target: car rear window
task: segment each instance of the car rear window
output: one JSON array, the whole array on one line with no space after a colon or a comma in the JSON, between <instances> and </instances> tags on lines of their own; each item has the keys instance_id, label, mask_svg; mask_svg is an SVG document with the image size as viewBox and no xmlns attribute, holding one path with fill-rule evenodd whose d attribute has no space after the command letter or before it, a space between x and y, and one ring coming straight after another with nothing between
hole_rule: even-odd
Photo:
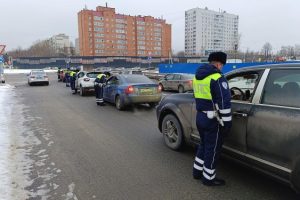
<instances>
[{"instance_id":1,"label":"car rear window","mask_svg":"<svg viewBox=\"0 0 300 200\"><path fill-rule=\"evenodd\" d=\"M127 83L152 83L154 82L147 77L143 75L124 75L124 79L125 79Z\"/></svg>"},{"instance_id":2,"label":"car rear window","mask_svg":"<svg viewBox=\"0 0 300 200\"><path fill-rule=\"evenodd\" d=\"M195 75L191 74L185 74L182 76L184 80L188 80L193 79Z\"/></svg>"},{"instance_id":3,"label":"car rear window","mask_svg":"<svg viewBox=\"0 0 300 200\"><path fill-rule=\"evenodd\" d=\"M43 71L33 71L32 74L35 75L44 75L47 74Z\"/></svg>"},{"instance_id":4,"label":"car rear window","mask_svg":"<svg viewBox=\"0 0 300 200\"><path fill-rule=\"evenodd\" d=\"M97 76L98 75L102 73L98 72L89 72L91 73L87 73L87 77L92 78L96 78Z\"/></svg>"}]
</instances>

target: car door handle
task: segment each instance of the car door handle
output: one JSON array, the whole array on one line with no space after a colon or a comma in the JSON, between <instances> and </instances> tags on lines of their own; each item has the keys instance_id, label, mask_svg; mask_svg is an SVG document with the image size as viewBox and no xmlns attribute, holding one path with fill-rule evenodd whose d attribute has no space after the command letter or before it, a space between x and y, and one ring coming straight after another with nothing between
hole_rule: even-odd
<instances>
[{"instance_id":1,"label":"car door handle","mask_svg":"<svg viewBox=\"0 0 300 200\"><path fill-rule=\"evenodd\" d=\"M233 112L233 115L236 116L244 117L248 117L248 114L246 113L235 111L237 112Z\"/></svg>"}]
</instances>

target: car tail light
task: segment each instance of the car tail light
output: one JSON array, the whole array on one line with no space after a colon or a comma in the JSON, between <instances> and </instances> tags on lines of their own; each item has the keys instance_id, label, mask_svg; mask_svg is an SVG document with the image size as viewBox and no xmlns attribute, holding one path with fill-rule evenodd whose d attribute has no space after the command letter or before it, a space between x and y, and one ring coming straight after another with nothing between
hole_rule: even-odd
<instances>
[{"instance_id":1,"label":"car tail light","mask_svg":"<svg viewBox=\"0 0 300 200\"><path fill-rule=\"evenodd\" d=\"M132 86L128 86L125 91L126 94L130 94L134 93L134 87Z\"/></svg>"},{"instance_id":2,"label":"car tail light","mask_svg":"<svg viewBox=\"0 0 300 200\"><path fill-rule=\"evenodd\" d=\"M85 80L86 82L90 80L90 78L84 78L84 82Z\"/></svg>"},{"instance_id":3,"label":"car tail light","mask_svg":"<svg viewBox=\"0 0 300 200\"><path fill-rule=\"evenodd\" d=\"M158 87L158 92L162 92L162 86L160 84Z\"/></svg>"},{"instance_id":4,"label":"car tail light","mask_svg":"<svg viewBox=\"0 0 300 200\"><path fill-rule=\"evenodd\" d=\"M193 81L191 80L189 80L188 83L191 87L193 85Z\"/></svg>"}]
</instances>

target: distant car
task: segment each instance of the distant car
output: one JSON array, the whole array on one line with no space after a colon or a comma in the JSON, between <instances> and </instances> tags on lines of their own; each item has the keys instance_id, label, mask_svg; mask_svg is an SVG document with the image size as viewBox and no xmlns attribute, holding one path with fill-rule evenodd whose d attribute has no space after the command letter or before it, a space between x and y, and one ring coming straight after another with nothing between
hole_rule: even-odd
<instances>
[{"instance_id":1,"label":"distant car","mask_svg":"<svg viewBox=\"0 0 300 200\"><path fill-rule=\"evenodd\" d=\"M123 74L134 74L143 75L143 72L140 70L126 70L121 73Z\"/></svg>"},{"instance_id":2,"label":"distant car","mask_svg":"<svg viewBox=\"0 0 300 200\"><path fill-rule=\"evenodd\" d=\"M167 74L159 81L159 85L161 86L163 90L169 90L178 91L179 93L183 93L187 91L191 91L193 89L192 86L192 81L194 77L194 75L192 74Z\"/></svg>"},{"instance_id":3,"label":"distant car","mask_svg":"<svg viewBox=\"0 0 300 200\"><path fill-rule=\"evenodd\" d=\"M148 103L153 108L160 101L162 96L161 89L159 85L155 83L147 77L143 75L129 75L121 74L119 75L114 75L108 79L104 88L104 101L110 102L115 104L117 109L120 110L124 109L127 105L138 104Z\"/></svg>"},{"instance_id":4,"label":"distant car","mask_svg":"<svg viewBox=\"0 0 300 200\"><path fill-rule=\"evenodd\" d=\"M76 77L75 86L79 91L81 96L83 96L87 94L89 92L94 92L94 82L98 74L103 73L101 72L93 72L81 71L77 73Z\"/></svg>"},{"instance_id":5,"label":"distant car","mask_svg":"<svg viewBox=\"0 0 300 200\"><path fill-rule=\"evenodd\" d=\"M5 83L5 77L4 73L1 73L0 75L1 83Z\"/></svg>"},{"instance_id":6,"label":"distant car","mask_svg":"<svg viewBox=\"0 0 300 200\"><path fill-rule=\"evenodd\" d=\"M28 83L31 87L34 84L38 84L49 85L49 80L48 76L44 70L32 70L28 76Z\"/></svg>"},{"instance_id":7,"label":"distant car","mask_svg":"<svg viewBox=\"0 0 300 200\"><path fill-rule=\"evenodd\" d=\"M224 155L284 182L290 185L298 192L300 192L300 64L279 64L273 65L257 66L236 70L226 74L232 97L232 129L225 141L223 148ZM158 126L164 138L166 145L173 150L178 150L183 144L192 143L199 143L200 137L196 125L196 108L193 93L187 93L185 94L175 94L166 96L157 107L157 112Z\"/></svg>"}]
</instances>

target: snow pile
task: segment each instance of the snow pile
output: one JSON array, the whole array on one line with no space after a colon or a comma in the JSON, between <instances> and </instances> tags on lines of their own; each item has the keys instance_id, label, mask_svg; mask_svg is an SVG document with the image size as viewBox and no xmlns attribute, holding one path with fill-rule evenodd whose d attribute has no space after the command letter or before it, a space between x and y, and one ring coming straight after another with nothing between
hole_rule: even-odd
<instances>
[{"instance_id":1,"label":"snow pile","mask_svg":"<svg viewBox=\"0 0 300 200\"><path fill-rule=\"evenodd\" d=\"M4 69L4 74L29 74L31 70L32 69ZM49 73L56 72L58 71L56 70L44 70L44 71Z\"/></svg>"}]
</instances>

